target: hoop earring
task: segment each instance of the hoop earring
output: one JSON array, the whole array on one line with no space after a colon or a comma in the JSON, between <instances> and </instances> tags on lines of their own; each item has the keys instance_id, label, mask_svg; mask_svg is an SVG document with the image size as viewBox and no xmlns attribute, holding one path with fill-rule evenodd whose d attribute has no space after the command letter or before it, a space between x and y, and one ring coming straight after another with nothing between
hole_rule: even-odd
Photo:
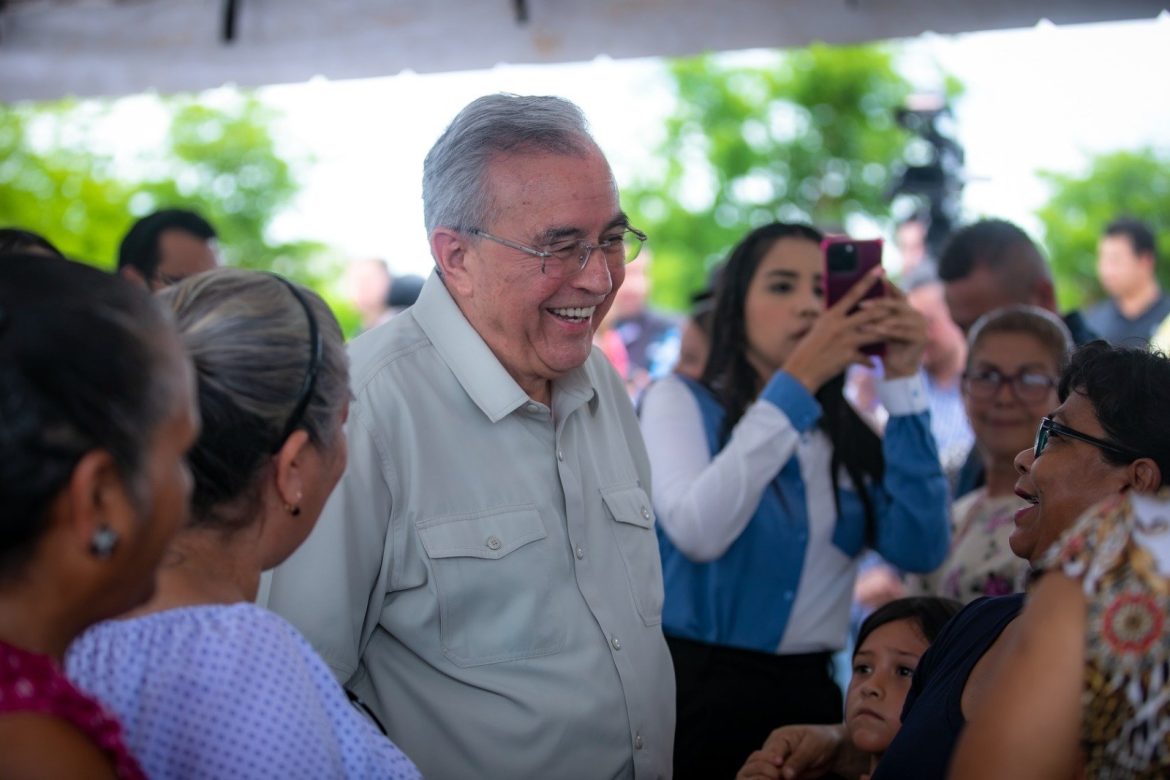
<instances>
[{"instance_id":1,"label":"hoop earring","mask_svg":"<svg viewBox=\"0 0 1170 780\"><path fill-rule=\"evenodd\" d=\"M103 526L96 531L91 539L90 548L90 553L95 557L99 559L107 559L111 556L119 541L119 537L118 533L107 526Z\"/></svg>"}]
</instances>

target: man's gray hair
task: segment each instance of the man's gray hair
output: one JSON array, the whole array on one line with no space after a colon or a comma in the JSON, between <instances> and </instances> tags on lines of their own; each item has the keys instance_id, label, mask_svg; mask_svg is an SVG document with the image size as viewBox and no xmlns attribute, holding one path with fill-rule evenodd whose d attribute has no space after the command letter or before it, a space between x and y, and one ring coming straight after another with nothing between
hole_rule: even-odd
<instances>
[{"instance_id":1,"label":"man's gray hair","mask_svg":"<svg viewBox=\"0 0 1170 780\"><path fill-rule=\"evenodd\" d=\"M518 151L527 151L582 156L597 148L581 108L566 99L550 96L523 96L501 93L477 98L458 114L429 151L424 162L423 185L424 220L428 234L439 226L461 229L480 228L491 223L493 204L486 185L486 170L495 156Z\"/></svg>"}]
</instances>

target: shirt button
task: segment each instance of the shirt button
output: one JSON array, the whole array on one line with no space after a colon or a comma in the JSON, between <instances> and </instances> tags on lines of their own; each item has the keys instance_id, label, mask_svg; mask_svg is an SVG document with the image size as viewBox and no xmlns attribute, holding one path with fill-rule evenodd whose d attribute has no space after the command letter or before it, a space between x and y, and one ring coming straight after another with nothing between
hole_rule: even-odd
<instances>
[{"instance_id":1,"label":"shirt button","mask_svg":"<svg viewBox=\"0 0 1170 780\"><path fill-rule=\"evenodd\" d=\"M614 650L621 650L621 643L618 637L615 636L611 638L610 643Z\"/></svg>"},{"instance_id":2,"label":"shirt button","mask_svg":"<svg viewBox=\"0 0 1170 780\"><path fill-rule=\"evenodd\" d=\"M499 538L493 535L494 536L489 536L486 542L488 548L492 550L498 550L501 546L501 542Z\"/></svg>"},{"instance_id":3,"label":"shirt button","mask_svg":"<svg viewBox=\"0 0 1170 780\"><path fill-rule=\"evenodd\" d=\"M558 450L557 453L557 458L560 462L564 460L564 454L562 450Z\"/></svg>"},{"instance_id":4,"label":"shirt button","mask_svg":"<svg viewBox=\"0 0 1170 780\"><path fill-rule=\"evenodd\" d=\"M575 554L577 559L583 559L585 554L583 548L578 544L575 549Z\"/></svg>"},{"instance_id":5,"label":"shirt button","mask_svg":"<svg viewBox=\"0 0 1170 780\"><path fill-rule=\"evenodd\" d=\"M635 749L640 750L644 747L644 741L642 736L638 733L636 733L634 741L634 745Z\"/></svg>"},{"instance_id":6,"label":"shirt button","mask_svg":"<svg viewBox=\"0 0 1170 780\"><path fill-rule=\"evenodd\" d=\"M651 515L650 511L644 505L641 509L641 514L644 519L650 519Z\"/></svg>"},{"instance_id":7,"label":"shirt button","mask_svg":"<svg viewBox=\"0 0 1170 780\"><path fill-rule=\"evenodd\" d=\"M794 597L794 591L788 590L783 594L785 599L791 601Z\"/></svg>"},{"instance_id":8,"label":"shirt button","mask_svg":"<svg viewBox=\"0 0 1170 780\"><path fill-rule=\"evenodd\" d=\"M530 413L538 413L539 409L538 405L534 403L530 403L526 405L526 410Z\"/></svg>"}]
</instances>

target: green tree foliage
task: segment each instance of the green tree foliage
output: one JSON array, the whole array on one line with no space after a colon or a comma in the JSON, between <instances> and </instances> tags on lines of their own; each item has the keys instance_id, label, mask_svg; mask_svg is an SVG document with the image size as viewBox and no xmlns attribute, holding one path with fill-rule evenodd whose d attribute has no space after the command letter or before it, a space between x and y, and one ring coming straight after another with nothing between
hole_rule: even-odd
<instances>
[{"instance_id":1,"label":"green tree foliage","mask_svg":"<svg viewBox=\"0 0 1170 780\"><path fill-rule=\"evenodd\" d=\"M1084 175L1071 175L1047 172L1040 174L1048 183L1052 194L1049 202L1036 212L1045 230L1045 242L1053 268L1060 305L1065 308L1077 308L1103 297L1095 272L1097 243L1106 225L1119 216L1133 217L1146 221L1157 234L1159 255L1158 273L1164 288L1170 288L1170 267L1166 264L1170 256L1170 156L1148 148L1139 150L1109 153L1092 158Z\"/></svg>"},{"instance_id":2,"label":"green tree foliage","mask_svg":"<svg viewBox=\"0 0 1170 780\"><path fill-rule=\"evenodd\" d=\"M269 226L276 215L289 204L299 188L291 164L278 153L270 129L277 116L250 94L220 90L213 102L200 95L158 98L168 126L161 146L142 149L131 159L115 159L98 151L103 124L117 107L111 102L94 101L0 106L0 224L20 226L46 235L67 254L105 268L114 268L119 241L135 219L157 208L176 206L191 208L205 216L217 229L225 262L236 266L274 270L318 287L328 270L310 262L322 248L311 242L279 243L269 236Z\"/></svg>"},{"instance_id":3,"label":"green tree foliage","mask_svg":"<svg viewBox=\"0 0 1170 780\"><path fill-rule=\"evenodd\" d=\"M676 309L687 308L690 294L704 285L708 270L751 228L775 219L811 221L821 227L840 230L853 216L864 215L880 221L887 216L890 172L906 150L910 135L895 122L894 115L913 88L895 69L892 50L878 46L839 47L816 46L775 55L764 66L729 66L717 57L706 56L674 61L669 68L677 91L677 106L668 121L664 142L632 185L623 189L623 201L634 222L648 231L655 261L651 270L657 304Z\"/></svg>"},{"instance_id":4,"label":"green tree foliage","mask_svg":"<svg viewBox=\"0 0 1170 780\"><path fill-rule=\"evenodd\" d=\"M94 118L92 110L74 103L65 102L41 105L0 106L0 226L17 226L43 234L68 255L85 259L99 266L112 267L118 242L130 219L127 208L132 186L110 174L110 159L87 151L76 141L78 136L84 137Z\"/></svg>"}]
</instances>

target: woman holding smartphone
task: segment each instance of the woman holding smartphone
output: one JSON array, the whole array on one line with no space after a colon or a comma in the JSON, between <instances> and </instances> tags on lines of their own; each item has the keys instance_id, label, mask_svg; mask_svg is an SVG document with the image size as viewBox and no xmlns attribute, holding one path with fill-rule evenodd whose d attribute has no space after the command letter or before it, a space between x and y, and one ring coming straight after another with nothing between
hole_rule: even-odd
<instances>
[{"instance_id":1,"label":"woman holding smartphone","mask_svg":"<svg viewBox=\"0 0 1170 780\"><path fill-rule=\"evenodd\" d=\"M943 560L948 546L947 491L929 426L926 395L918 371L925 340L924 321L875 267L826 310L822 234L805 225L774 223L753 230L731 252L716 298L711 354L700 381L670 376L649 389L642 406L642 426L652 466L666 591L663 622L679 682L674 777L730 777L772 728L790 722L839 722L843 703L831 672L831 655L845 644L857 557L870 546L898 568L929 572ZM861 419L841 395L847 366L871 363L862 348L884 341L884 379L878 390L891 416L883 442ZM886 285L885 296L862 301L874 282Z\"/></svg>"}]
</instances>

